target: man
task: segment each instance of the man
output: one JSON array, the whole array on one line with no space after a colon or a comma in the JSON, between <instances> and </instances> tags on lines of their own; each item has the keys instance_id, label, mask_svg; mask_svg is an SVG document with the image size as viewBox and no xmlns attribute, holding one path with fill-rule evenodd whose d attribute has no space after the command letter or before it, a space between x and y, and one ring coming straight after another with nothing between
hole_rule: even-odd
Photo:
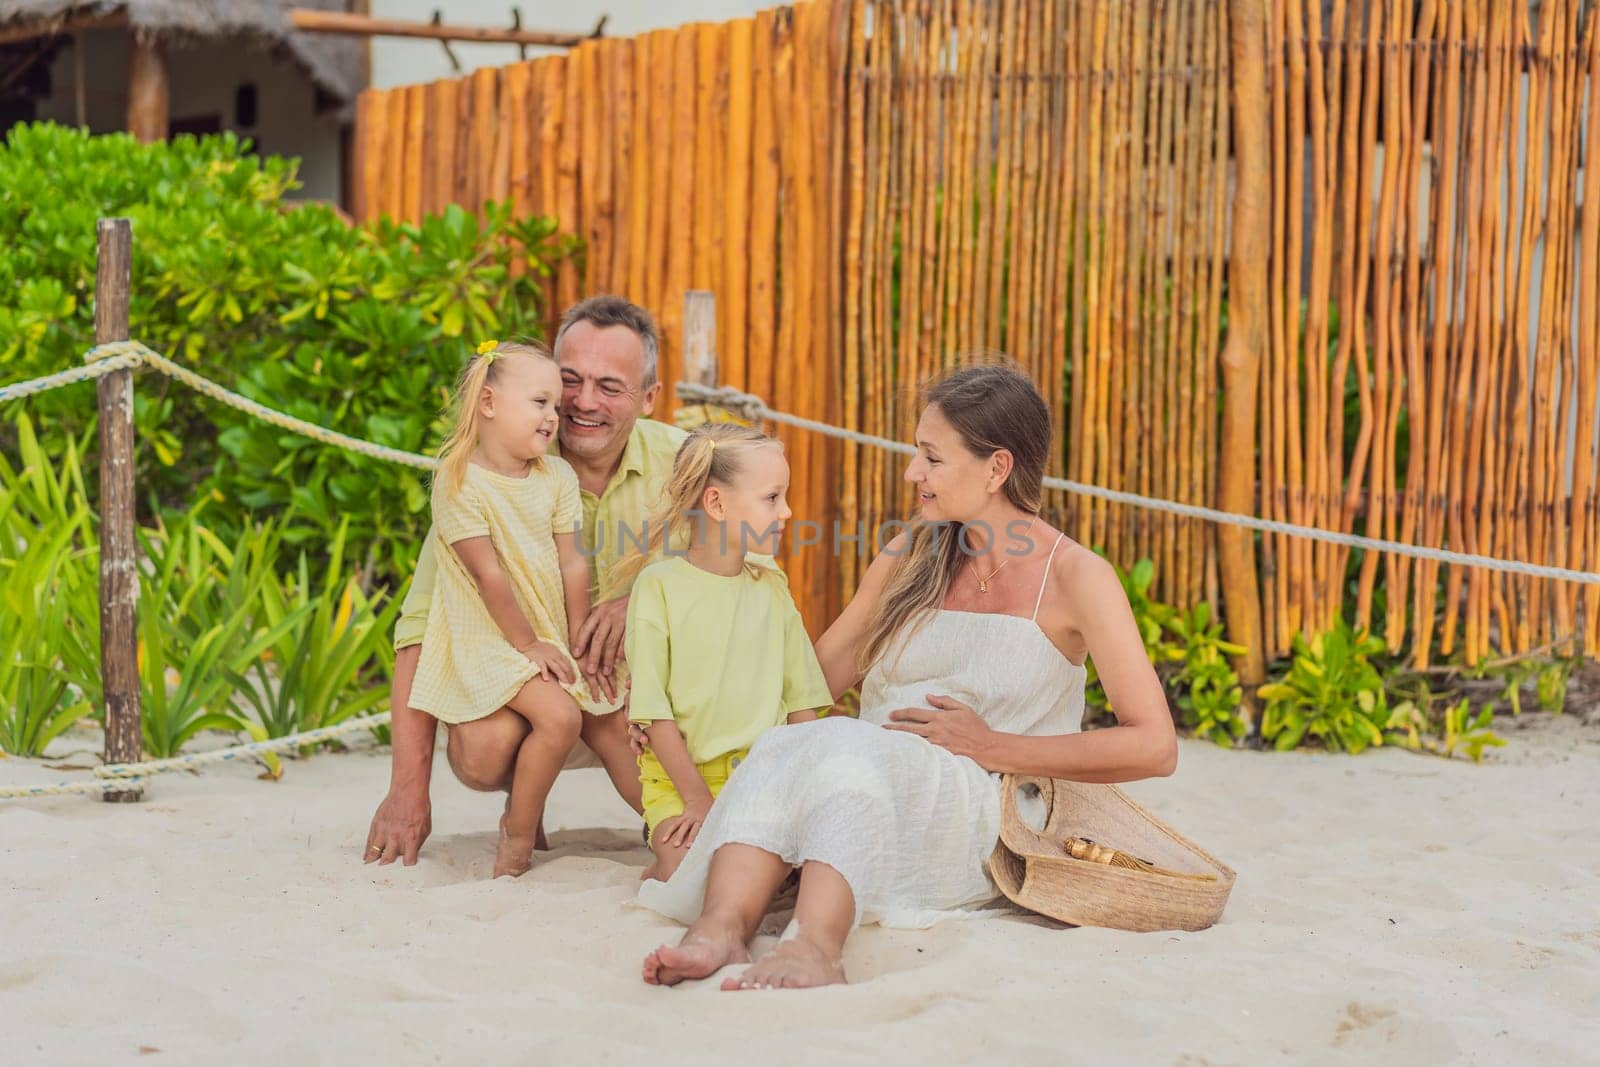
<instances>
[{"instance_id":1,"label":"man","mask_svg":"<svg viewBox=\"0 0 1600 1067\"><path fill-rule=\"evenodd\" d=\"M628 592L608 579L612 564L644 534L647 521L666 482L686 432L644 416L652 412L662 388L657 376L659 334L649 312L618 297L597 295L573 306L564 317L552 347L564 383L556 452L574 468L579 480L584 517L579 541L590 561L591 610L572 651L594 691L614 695L622 650ZM435 578L437 545L429 532L395 630L396 660L391 699L392 768L390 789L373 817L364 855L365 862L414 864L431 827L430 781L437 720L408 706ZM447 753L452 772L469 789L507 791L517 751L529 729L525 721L513 715L489 730L451 730ZM638 775L629 752L624 709L589 725L620 743L603 746L607 769L620 794L639 810Z\"/></svg>"}]
</instances>

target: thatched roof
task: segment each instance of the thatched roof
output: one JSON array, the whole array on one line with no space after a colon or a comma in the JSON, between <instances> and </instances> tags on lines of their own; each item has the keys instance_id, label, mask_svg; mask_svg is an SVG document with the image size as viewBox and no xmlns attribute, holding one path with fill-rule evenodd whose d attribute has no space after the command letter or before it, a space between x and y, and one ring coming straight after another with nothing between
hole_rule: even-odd
<instances>
[{"instance_id":1,"label":"thatched roof","mask_svg":"<svg viewBox=\"0 0 1600 1067\"><path fill-rule=\"evenodd\" d=\"M242 37L285 48L317 85L348 104L362 88L362 51L366 40L351 36L296 33L285 12L292 6L344 11L342 0L126 0L0 0L0 29L8 25L59 24L87 16L124 14L133 31L155 32L183 39Z\"/></svg>"}]
</instances>

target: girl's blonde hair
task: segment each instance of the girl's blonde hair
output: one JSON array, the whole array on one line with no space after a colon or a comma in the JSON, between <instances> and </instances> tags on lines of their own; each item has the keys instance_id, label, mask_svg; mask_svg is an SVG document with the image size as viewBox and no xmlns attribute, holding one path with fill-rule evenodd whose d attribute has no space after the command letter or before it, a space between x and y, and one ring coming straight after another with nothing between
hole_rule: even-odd
<instances>
[{"instance_id":1,"label":"girl's blonde hair","mask_svg":"<svg viewBox=\"0 0 1600 1067\"><path fill-rule=\"evenodd\" d=\"M452 429L439 452L439 464L435 478L442 478L451 492L459 492L465 479L471 455L477 446L480 428L479 403L484 389L498 383L505 374L503 359L514 356L527 356L554 361L549 349L540 342L507 342L495 344L492 349L475 354L462 371L450 403L454 416Z\"/></svg>"},{"instance_id":2,"label":"girl's blonde hair","mask_svg":"<svg viewBox=\"0 0 1600 1067\"><path fill-rule=\"evenodd\" d=\"M1003 488L1008 501L1020 511L1037 517L1044 499L1042 482L1049 455L1052 430L1049 410L1033 382L1010 363L973 366L946 375L924 391L924 406L936 406L957 431L965 448L975 456L987 457L1004 448L1012 454L1013 466ZM898 635L920 624L941 606L953 580L966 558L962 527L954 523L916 523L873 612L857 665L865 670L884 654Z\"/></svg>"},{"instance_id":3,"label":"girl's blonde hair","mask_svg":"<svg viewBox=\"0 0 1600 1067\"><path fill-rule=\"evenodd\" d=\"M753 428L735 423L709 423L693 430L677 451L670 479L663 491L662 502L647 523L648 539L643 551L635 550L618 561L613 569L612 582L630 586L646 563L662 554L667 547L684 544L694 523L691 513L698 510L705 490L711 485L728 486L742 472L752 451L764 447L782 447L781 442Z\"/></svg>"}]
</instances>

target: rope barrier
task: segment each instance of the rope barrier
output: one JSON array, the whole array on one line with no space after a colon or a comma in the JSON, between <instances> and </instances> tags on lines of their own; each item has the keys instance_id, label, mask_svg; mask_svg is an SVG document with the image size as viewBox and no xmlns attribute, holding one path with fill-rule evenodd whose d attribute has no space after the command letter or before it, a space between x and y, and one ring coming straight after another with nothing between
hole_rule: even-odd
<instances>
[{"instance_id":1,"label":"rope barrier","mask_svg":"<svg viewBox=\"0 0 1600 1067\"><path fill-rule=\"evenodd\" d=\"M0 800L43 796L100 793L128 788L153 775L272 753L285 751L355 733L366 731L389 722L392 713L384 712L376 715L353 718L341 723L268 740L248 743L221 749L144 762L105 765L94 768L96 780L27 786L0 787Z\"/></svg>"},{"instance_id":2,"label":"rope barrier","mask_svg":"<svg viewBox=\"0 0 1600 1067\"><path fill-rule=\"evenodd\" d=\"M75 368L38 378L0 386L0 402L18 399L89 380L98 379L118 370L135 368L144 361L135 353L122 353L97 362L89 366Z\"/></svg>"},{"instance_id":3,"label":"rope barrier","mask_svg":"<svg viewBox=\"0 0 1600 1067\"><path fill-rule=\"evenodd\" d=\"M1042 484L1050 488L1158 512L1325 542L1346 547L1388 552L1407 557L1585 584L1600 584L1600 573L1484 556L1357 535L1235 513L1197 505L1159 499L1055 477L1045 477ZM677 396L683 401L723 406L753 420L762 419L815 432L829 437L909 455L917 453L912 445L780 412L767 407L759 397L727 387L710 387L692 383L677 383Z\"/></svg>"},{"instance_id":4,"label":"rope barrier","mask_svg":"<svg viewBox=\"0 0 1600 1067\"><path fill-rule=\"evenodd\" d=\"M255 418L314 440L373 458L429 471L438 465L433 457L408 452L350 436L280 412L227 389L194 372L176 364L136 341L120 341L97 346L89 350L84 359L92 364L110 357L137 356L139 363L186 385L196 391Z\"/></svg>"},{"instance_id":5,"label":"rope barrier","mask_svg":"<svg viewBox=\"0 0 1600 1067\"><path fill-rule=\"evenodd\" d=\"M176 364L135 340L99 344L86 354L84 366L30 380L0 386L0 403L103 377L122 369L150 368L247 415L317 441L369 457L421 469L435 469L436 459L352 437L262 405ZM1600 584L1600 574L1409 544L1234 513L1047 476L1044 486L1111 502L1179 516L1425 560L1585 584ZM165 759L97 767L95 780L0 788L0 800L44 796L101 793L132 787L152 775L291 749L384 725L391 717L387 712L274 739ZM824 436L906 455L917 453L912 445L774 410L757 396L728 387L714 387L682 382L675 387L681 400L727 408L751 421L764 420L814 432Z\"/></svg>"}]
</instances>

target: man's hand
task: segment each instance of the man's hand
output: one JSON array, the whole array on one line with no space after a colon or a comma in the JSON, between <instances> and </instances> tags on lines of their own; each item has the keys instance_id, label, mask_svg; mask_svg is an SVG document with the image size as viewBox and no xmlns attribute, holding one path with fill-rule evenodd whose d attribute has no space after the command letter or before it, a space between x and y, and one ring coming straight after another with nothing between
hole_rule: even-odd
<instances>
[{"instance_id":1,"label":"man's hand","mask_svg":"<svg viewBox=\"0 0 1600 1067\"><path fill-rule=\"evenodd\" d=\"M615 668L624 658L623 647L628 601L626 596L595 605L584 621L573 644L572 653L592 687L603 693L608 701L616 699Z\"/></svg>"},{"instance_id":2,"label":"man's hand","mask_svg":"<svg viewBox=\"0 0 1600 1067\"><path fill-rule=\"evenodd\" d=\"M399 791L391 789L379 806L372 820L363 858L366 863L377 862L381 865L389 865L401 858L405 866L415 865L422 845L431 833L431 801L425 785L418 789Z\"/></svg>"}]
</instances>

